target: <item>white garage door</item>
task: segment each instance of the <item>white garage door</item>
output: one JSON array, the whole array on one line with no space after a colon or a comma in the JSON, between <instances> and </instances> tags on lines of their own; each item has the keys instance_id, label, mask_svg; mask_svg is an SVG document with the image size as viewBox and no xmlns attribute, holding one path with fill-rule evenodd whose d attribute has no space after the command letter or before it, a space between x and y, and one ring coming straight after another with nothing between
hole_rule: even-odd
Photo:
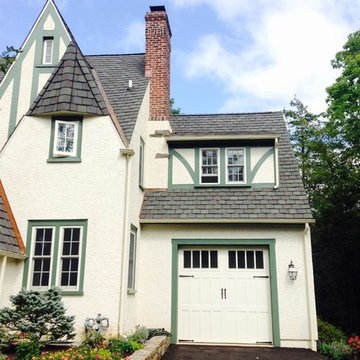
<instances>
[{"instance_id":1,"label":"white garage door","mask_svg":"<svg viewBox=\"0 0 360 360\"><path fill-rule=\"evenodd\" d=\"M182 341L257 344L262 343L272 343L271 309L268 250L264 248L232 248L183 248L179 250L178 309L178 340Z\"/></svg>"}]
</instances>

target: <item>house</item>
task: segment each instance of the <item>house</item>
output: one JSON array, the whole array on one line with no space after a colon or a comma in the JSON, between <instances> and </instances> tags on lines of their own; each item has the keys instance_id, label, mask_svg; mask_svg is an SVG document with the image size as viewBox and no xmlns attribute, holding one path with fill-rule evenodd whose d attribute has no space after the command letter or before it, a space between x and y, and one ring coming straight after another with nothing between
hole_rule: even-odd
<instances>
[{"instance_id":1,"label":"house","mask_svg":"<svg viewBox=\"0 0 360 360\"><path fill-rule=\"evenodd\" d=\"M124 334L139 324L152 328L165 328L172 332L172 342L263 344L270 346L316 348L317 333L310 232L309 225L313 220L281 112L197 115L170 115L170 48L171 31L165 6L151 6L146 16L146 54L84 56L75 39L52 0L47 1L15 60L0 82L0 177L3 185L0 192L0 265L1 306L7 305L9 296L22 288L43 290L53 286L61 287L68 314L75 315L78 337L83 336L84 319L101 314L110 320L109 334ZM289 279L289 268L293 262L298 271L297 280Z\"/></svg>"}]
</instances>

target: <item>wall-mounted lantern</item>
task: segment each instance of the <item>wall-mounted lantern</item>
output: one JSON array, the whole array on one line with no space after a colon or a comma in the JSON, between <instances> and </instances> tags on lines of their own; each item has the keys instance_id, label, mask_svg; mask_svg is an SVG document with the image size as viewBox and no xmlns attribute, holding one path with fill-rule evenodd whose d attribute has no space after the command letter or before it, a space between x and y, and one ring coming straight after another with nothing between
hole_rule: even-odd
<instances>
[{"instance_id":1,"label":"wall-mounted lantern","mask_svg":"<svg viewBox=\"0 0 360 360\"><path fill-rule=\"evenodd\" d=\"M296 280L297 278L298 271L295 267L295 266L292 261L291 261L288 267L288 272L290 280Z\"/></svg>"}]
</instances>

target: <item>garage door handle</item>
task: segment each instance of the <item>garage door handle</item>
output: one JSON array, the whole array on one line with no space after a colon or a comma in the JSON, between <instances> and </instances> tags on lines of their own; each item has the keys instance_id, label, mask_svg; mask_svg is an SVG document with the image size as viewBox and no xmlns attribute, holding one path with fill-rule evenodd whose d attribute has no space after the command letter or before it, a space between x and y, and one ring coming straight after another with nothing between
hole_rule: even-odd
<instances>
[{"instance_id":1,"label":"garage door handle","mask_svg":"<svg viewBox=\"0 0 360 360\"><path fill-rule=\"evenodd\" d=\"M269 276L253 276L253 278L269 278Z\"/></svg>"},{"instance_id":2,"label":"garage door handle","mask_svg":"<svg viewBox=\"0 0 360 360\"><path fill-rule=\"evenodd\" d=\"M179 275L179 277L184 277L182 278L187 277L194 277L194 275Z\"/></svg>"},{"instance_id":3,"label":"garage door handle","mask_svg":"<svg viewBox=\"0 0 360 360\"><path fill-rule=\"evenodd\" d=\"M222 287L221 292L221 299L226 299L226 288L223 289Z\"/></svg>"},{"instance_id":4,"label":"garage door handle","mask_svg":"<svg viewBox=\"0 0 360 360\"><path fill-rule=\"evenodd\" d=\"M226 296L226 291L227 289L225 287L224 292L224 299L228 298Z\"/></svg>"}]
</instances>

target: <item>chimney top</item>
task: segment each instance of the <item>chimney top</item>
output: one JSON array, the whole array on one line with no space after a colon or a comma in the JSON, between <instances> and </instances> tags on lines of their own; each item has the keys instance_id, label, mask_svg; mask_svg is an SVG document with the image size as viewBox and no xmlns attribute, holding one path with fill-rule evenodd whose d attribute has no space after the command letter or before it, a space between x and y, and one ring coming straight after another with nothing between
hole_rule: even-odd
<instances>
[{"instance_id":1,"label":"chimney top","mask_svg":"<svg viewBox=\"0 0 360 360\"><path fill-rule=\"evenodd\" d=\"M163 11L166 12L165 6L163 5L159 5L161 6L150 6L150 11L153 12L159 12Z\"/></svg>"}]
</instances>

